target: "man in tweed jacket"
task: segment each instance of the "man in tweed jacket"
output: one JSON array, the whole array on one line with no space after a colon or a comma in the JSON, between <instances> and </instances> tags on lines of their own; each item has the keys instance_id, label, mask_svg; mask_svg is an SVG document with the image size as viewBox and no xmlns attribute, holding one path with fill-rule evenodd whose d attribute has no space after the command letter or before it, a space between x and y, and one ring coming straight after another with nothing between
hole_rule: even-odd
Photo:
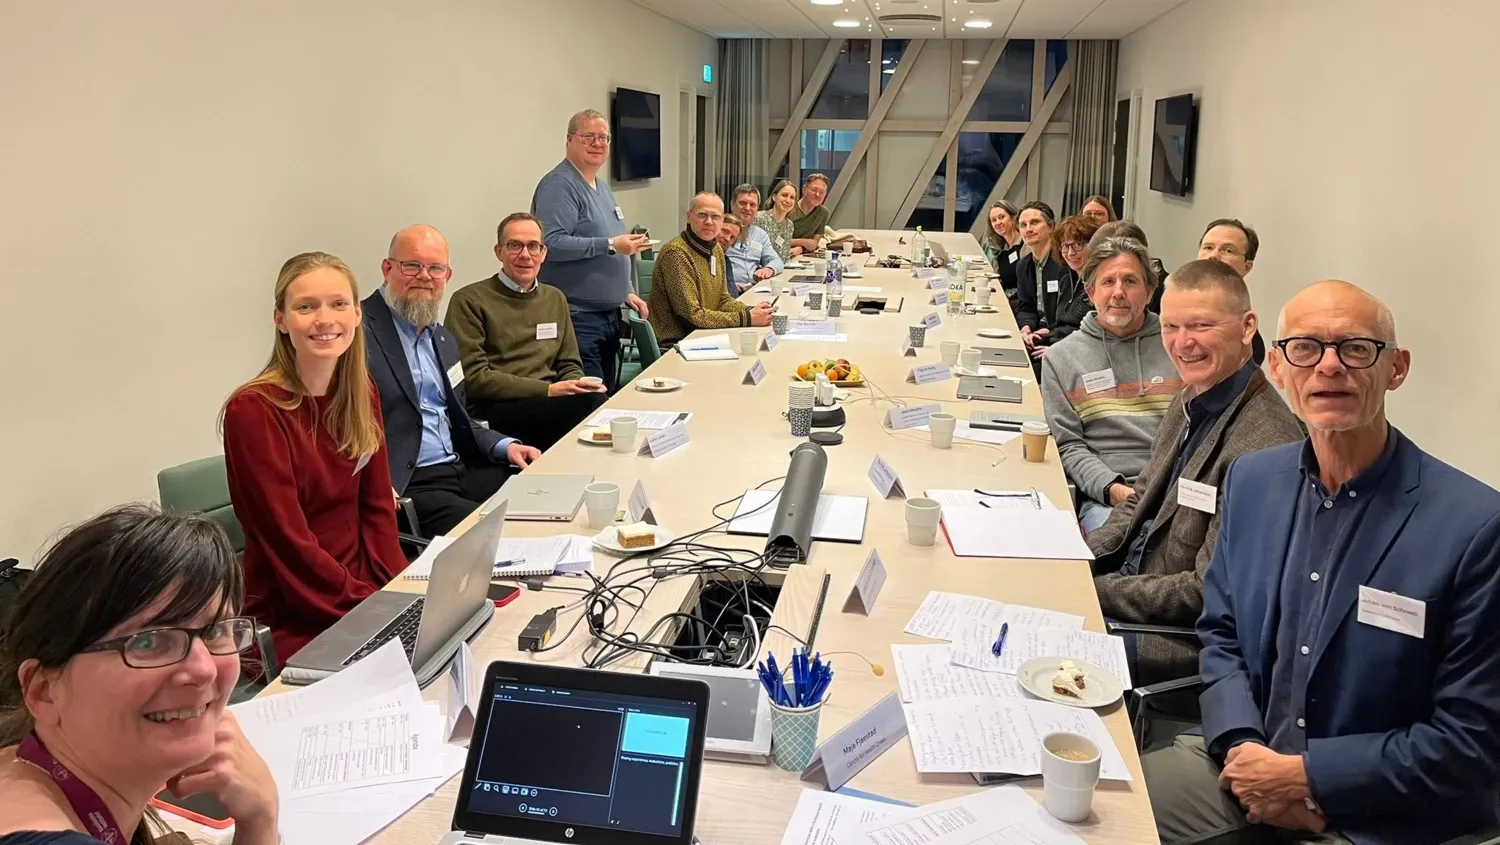
<instances>
[{"instance_id":1,"label":"man in tweed jacket","mask_svg":"<svg viewBox=\"0 0 1500 845\"><path fill-rule=\"evenodd\" d=\"M1161 305L1162 342L1187 386L1174 398L1156 435L1148 463L1135 482L1132 493L1087 540L1095 556L1095 583L1104 616L1120 622L1192 627L1201 613L1203 580L1219 529L1217 491L1231 463L1241 454L1302 439L1304 433L1297 419L1251 359L1258 325L1244 281L1234 269L1217 261L1197 260L1171 275ZM1197 639L1141 635L1126 638L1137 686L1197 673Z\"/></svg>"}]
</instances>

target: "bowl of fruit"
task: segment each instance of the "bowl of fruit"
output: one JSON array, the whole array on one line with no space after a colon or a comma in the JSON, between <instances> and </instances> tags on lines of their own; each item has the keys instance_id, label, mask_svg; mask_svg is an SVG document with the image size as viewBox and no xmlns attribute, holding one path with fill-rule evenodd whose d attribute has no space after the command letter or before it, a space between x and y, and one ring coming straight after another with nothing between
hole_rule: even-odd
<instances>
[{"instance_id":1,"label":"bowl of fruit","mask_svg":"<svg viewBox=\"0 0 1500 845\"><path fill-rule=\"evenodd\" d=\"M798 366L794 375L801 381L816 381L818 374L822 373L834 384L841 387L862 387L864 383L861 370L846 359L812 359Z\"/></svg>"}]
</instances>

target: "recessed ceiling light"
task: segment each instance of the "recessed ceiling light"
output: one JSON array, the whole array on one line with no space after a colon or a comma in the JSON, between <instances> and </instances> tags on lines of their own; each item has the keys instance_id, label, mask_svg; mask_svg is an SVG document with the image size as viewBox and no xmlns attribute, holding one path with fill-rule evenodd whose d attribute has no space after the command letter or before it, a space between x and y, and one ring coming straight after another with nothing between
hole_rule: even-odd
<instances>
[{"instance_id":1,"label":"recessed ceiling light","mask_svg":"<svg viewBox=\"0 0 1500 845\"><path fill-rule=\"evenodd\" d=\"M838 5L842 5L843 0L811 0L813 5L831 6Z\"/></svg>"},{"instance_id":2,"label":"recessed ceiling light","mask_svg":"<svg viewBox=\"0 0 1500 845\"><path fill-rule=\"evenodd\" d=\"M985 29L990 28L993 24L987 19L970 19L963 24L964 28Z\"/></svg>"},{"instance_id":3,"label":"recessed ceiling light","mask_svg":"<svg viewBox=\"0 0 1500 845\"><path fill-rule=\"evenodd\" d=\"M859 20L849 19L841 19L833 21L833 26L841 28L857 28L859 24Z\"/></svg>"},{"instance_id":4,"label":"recessed ceiling light","mask_svg":"<svg viewBox=\"0 0 1500 845\"><path fill-rule=\"evenodd\" d=\"M963 59L961 64L968 65L977 65L980 63L978 59Z\"/></svg>"},{"instance_id":5,"label":"recessed ceiling light","mask_svg":"<svg viewBox=\"0 0 1500 845\"><path fill-rule=\"evenodd\" d=\"M893 74L895 73L895 69L893 68L888 68L883 71L884 74Z\"/></svg>"}]
</instances>

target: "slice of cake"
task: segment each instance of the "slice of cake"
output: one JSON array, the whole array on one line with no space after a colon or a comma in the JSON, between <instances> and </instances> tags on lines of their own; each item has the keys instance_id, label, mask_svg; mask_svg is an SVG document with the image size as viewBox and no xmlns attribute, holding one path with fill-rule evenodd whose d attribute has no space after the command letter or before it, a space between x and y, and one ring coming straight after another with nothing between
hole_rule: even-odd
<instances>
[{"instance_id":1,"label":"slice of cake","mask_svg":"<svg viewBox=\"0 0 1500 845\"><path fill-rule=\"evenodd\" d=\"M601 427L591 430L590 437L593 441L600 442L608 442L612 441L612 437L611 430L607 427Z\"/></svg>"},{"instance_id":2,"label":"slice of cake","mask_svg":"<svg viewBox=\"0 0 1500 845\"><path fill-rule=\"evenodd\" d=\"M656 528L648 523L640 522L616 528L617 540L620 546L627 549L641 548L656 544Z\"/></svg>"},{"instance_id":3,"label":"slice of cake","mask_svg":"<svg viewBox=\"0 0 1500 845\"><path fill-rule=\"evenodd\" d=\"M1062 660L1059 669L1054 675L1051 682L1053 691L1057 694L1081 699L1084 690L1086 686L1086 678L1083 672L1070 660Z\"/></svg>"}]
</instances>

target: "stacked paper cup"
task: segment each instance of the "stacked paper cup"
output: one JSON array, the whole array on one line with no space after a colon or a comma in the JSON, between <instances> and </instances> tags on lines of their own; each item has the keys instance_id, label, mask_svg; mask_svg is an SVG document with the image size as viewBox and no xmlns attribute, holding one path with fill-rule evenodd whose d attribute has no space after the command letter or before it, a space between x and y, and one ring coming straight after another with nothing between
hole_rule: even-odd
<instances>
[{"instance_id":1,"label":"stacked paper cup","mask_svg":"<svg viewBox=\"0 0 1500 845\"><path fill-rule=\"evenodd\" d=\"M800 382L789 385L789 395L788 418L792 435L805 437L810 434L816 387L813 383Z\"/></svg>"},{"instance_id":2,"label":"stacked paper cup","mask_svg":"<svg viewBox=\"0 0 1500 845\"><path fill-rule=\"evenodd\" d=\"M831 318L841 316L843 302L841 297L829 297L826 307L827 315Z\"/></svg>"}]
</instances>

